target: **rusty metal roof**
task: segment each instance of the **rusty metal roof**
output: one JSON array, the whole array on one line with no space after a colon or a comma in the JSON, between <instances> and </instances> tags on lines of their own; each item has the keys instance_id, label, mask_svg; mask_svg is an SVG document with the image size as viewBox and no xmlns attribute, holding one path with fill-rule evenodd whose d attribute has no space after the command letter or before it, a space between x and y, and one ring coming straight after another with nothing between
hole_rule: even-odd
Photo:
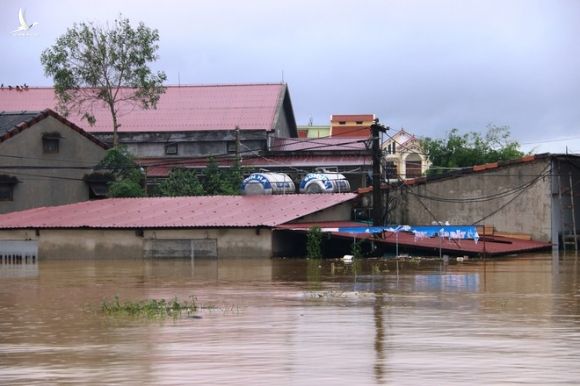
<instances>
[{"instance_id":1,"label":"rusty metal roof","mask_svg":"<svg viewBox=\"0 0 580 386\"><path fill-rule=\"evenodd\" d=\"M331 122L336 122L343 121L347 122L358 121L372 121L376 118L374 114L334 114L332 115L331 116Z\"/></svg>"},{"instance_id":2,"label":"rusty metal roof","mask_svg":"<svg viewBox=\"0 0 580 386\"><path fill-rule=\"evenodd\" d=\"M157 109L144 110L136 109L132 106L122 106L120 111L121 125L118 132L202 131L209 130L234 130L237 125L242 130L274 130L277 113L282 104L286 90L285 84L241 84L237 85L168 86L157 105ZM0 89L0 111L44 110L48 108L54 108L57 104L53 88L31 88L18 91L5 88ZM81 116L72 113L66 118L90 132L112 132L112 123L110 114L104 105L95 106L96 124L90 127L86 121L81 120Z\"/></svg>"},{"instance_id":3,"label":"rusty metal roof","mask_svg":"<svg viewBox=\"0 0 580 386\"><path fill-rule=\"evenodd\" d=\"M0 215L0 229L53 228L217 228L244 227L274 227L333 206L346 202L356 197L356 194L301 194L266 196L208 196L186 197L136 198L121 198L92 201L60 206L38 208Z\"/></svg>"},{"instance_id":4,"label":"rusty metal roof","mask_svg":"<svg viewBox=\"0 0 580 386\"><path fill-rule=\"evenodd\" d=\"M328 232L334 237L352 239L352 238L373 240L373 242L390 246L394 249L398 245L402 250L425 253L429 255L438 255L440 247L442 253L457 255L482 255L495 256L549 249L552 247L551 243L532 240L524 240L499 236L485 236L480 238L478 243L471 239L459 240L451 240L447 238L416 238L413 234L406 232L401 232L397 234L393 232L384 232L381 237L376 237L372 234L366 233L350 234L352 233ZM312 226L316 225L322 228L345 227L355 226L364 227L369 225L352 222L317 222L315 223L287 224L279 225L277 229L291 230L299 232L306 232Z\"/></svg>"},{"instance_id":5,"label":"rusty metal roof","mask_svg":"<svg viewBox=\"0 0 580 386\"><path fill-rule=\"evenodd\" d=\"M299 151L306 151L310 152L319 151L367 151L366 140L359 137L325 137L321 138L273 138L272 151L280 152Z\"/></svg>"},{"instance_id":6,"label":"rusty metal roof","mask_svg":"<svg viewBox=\"0 0 580 386\"><path fill-rule=\"evenodd\" d=\"M272 155L264 157L243 158L242 165L246 168L258 169L259 168L303 168L326 167L346 167L369 168L372 166L372 160L370 155L331 155L302 154L290 156ZM150 158L139 160L139 164L145 168L148 177L166 177L173 168L183 168L202 169L206 167L208 162L207 158L177 158L173 159L161 158ZM216 160L221 167L230 167L234 161L230 158L221 158Z\"/></svg>"}]
</instances>

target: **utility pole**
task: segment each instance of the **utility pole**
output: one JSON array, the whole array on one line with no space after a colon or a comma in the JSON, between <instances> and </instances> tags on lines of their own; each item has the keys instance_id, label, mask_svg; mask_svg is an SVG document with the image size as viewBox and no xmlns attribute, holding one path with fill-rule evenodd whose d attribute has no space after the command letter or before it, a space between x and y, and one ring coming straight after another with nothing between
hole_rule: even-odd
<instances>
[{"instance_id":1,"label":"utility pole","mask_svg":"<svg viewBox=\"0 0 580 386\"><path fill-rule=\"evenodd\" d=\"M382 151L380 145L380 133L386 132L389 128L379 123L378 117L371 126L372 144L373 179L372 177L373 191L373 226L383 226L383 210L381 186L381 167Z\"/></svg>"},{"instance_id":2,"label":"utility pole","mask_svg":"<svg viewBox=\"0 0 580 386\"><path fill-rule=\"evenodd\" d=\"M235 147L236 159L239 164L241 165L241 161L240 140L240 130L239 126L236 126L235 129L235 140L236 138Z\"/></svg>"}]
</instances>

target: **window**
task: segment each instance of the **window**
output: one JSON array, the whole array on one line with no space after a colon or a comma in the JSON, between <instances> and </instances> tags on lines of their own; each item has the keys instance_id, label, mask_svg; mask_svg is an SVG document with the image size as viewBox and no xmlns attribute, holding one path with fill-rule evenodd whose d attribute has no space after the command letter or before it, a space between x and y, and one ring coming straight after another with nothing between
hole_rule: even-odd
<instances>
[{"instance_id":1,"label":"window","mask_svg":"<svg viewBox=\"0 0 580 386\"><path fill-rule=\"evenodd\" d=\"M421 176L422 162L420 156L416 154L410 154L406 159L405 165L406 173L406 178L416 178Z\"/></svg>"},{"instance_id":2,"label":"window","mask_svg":"<svg viewBox=\"0 0 580 386\"><path fill-rule=\"evenodd\" d=\"M178 144L176 143L171 143L173 144L169 144L165 145L165 154L168 155L177 155L178 153Z\"/></svg>"},{"instance_id":3,"label":"window","mask_svg":"<svg viewBox=\"0 0 580 386\"><path fill-rule=\"evenodd\" d=\"M13 201L13 193L15 185L19 182L16 177L12 177L5 175L0 175L0 201Z\"/></svg>"},{"instance_id":4,"label":"window","mask_svg":"<svg viewBox=\"0 0 580 386\"><path fill-rule=\"evenodd\" d=\"M346 123L346 121L339 121L339 125L345 125Z\"/></svg>"},{"instance_id":5,"label":"window","mask_svg":"<svg viewBox=\"0 0 580 386\"><path fill-rule=\"evenodd\" d=\"M59 152L59 145L61 138L60 134L58 133L50 133L48 134L44 134L42 138L43 152L43 153L48 154L60 153Z\"/></svg>"},{"instance_id":6,"label":"window","mask_svg":"<svg viewBox=\"0 0 580 386\"><path fill-rule=\"evenodd\" d=\"M363 123L363 121L356 121L357 126L358 125L362 125Z\"/></svg>"},{"instance_id":7,"label":"window","mask_svg":"<svg viewBox=\"0 0 580 386\"><path fill-rule=\"evenodd\" d=\"M389 180L390 179L396 179L398 175L397 166L394 162L388 160L385 164L385 179Z\"/></svg>"},{"instance_id":8,"label":"window","mask_svg":"<svg viewBox=\"0 0 580 386\"><path fill-rule=\"evenodd\" d=\"M231 154L232 153L236 153L236 142L228 142L227 145L227 152Z\"/></svg>"}]
</instances>

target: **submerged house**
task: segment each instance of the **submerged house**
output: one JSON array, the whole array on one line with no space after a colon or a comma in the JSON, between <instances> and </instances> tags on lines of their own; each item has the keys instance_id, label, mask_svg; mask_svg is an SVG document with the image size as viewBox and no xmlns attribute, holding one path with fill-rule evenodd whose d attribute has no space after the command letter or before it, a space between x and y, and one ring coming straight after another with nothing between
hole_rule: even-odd
<instances>
[{"instance_id":1,"label":"submerged house","mask_svg":"<svg viewBox=\"0 0 580 386\"><path fill-rule=\"evenodd\" d=\"M42 206L60 205L88 200L93 194L89 185L84 179L106 154L106 145L71 122L49 109L41 111L32 111L0 112L0 213L9 212Z\"/></svg>"},{"instance_id":2,"label":"submerged house","mask_svg":"<svg viewBox=\"0 0 580 386\"><path fill-rule=\"evenodd\" d=\"M349 220L352 212L352 202L356 195L351 193L340 194L257 196L202 196L192 197L108 199L61 206L41 208L0 215L0 256L7 250L13 251L15 243L26 250L37 249L39 258L191 258L206 257L210 258L296 256L304 255L304 246L288 240L292 236L276 228L284 224L294 224Z\"/></svg>"}]
</instances>

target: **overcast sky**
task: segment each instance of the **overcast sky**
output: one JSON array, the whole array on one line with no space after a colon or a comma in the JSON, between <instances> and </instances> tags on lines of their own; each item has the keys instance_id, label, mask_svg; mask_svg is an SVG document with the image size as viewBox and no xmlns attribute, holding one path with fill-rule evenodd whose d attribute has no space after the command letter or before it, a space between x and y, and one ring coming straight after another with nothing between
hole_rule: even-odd
<instances>
[{"instance_id":1,"label":"overcast sky","mask_svg":"<svg viewBox=\"0 0 580 386\"><path fill-rule=\"evenodd\" d=\"M52 86L52 80L44 76L39 58L42 50L50 46L75 22L88 21L106 24L121 13L135 23L141 21L160 32L160 58L154 67L166 72L169 84L199 84L288 82L297 124L307 124L311 117L315 124L328 124L330 114L373 113L394 130L403 128L419 136L442 137L451 129L485 132L488 124L507 125L524 150L560 152L580 152L580 0L298 0L282 1L270 0L120 1L100 0L93 2L75 0L27 1L1 0L0 5L0 44L3 54L0 63L0 82L7 84L28 84L32 86ZM31 30L32 36L15 36L10 32L18 28L18 8L25 8L27 21L40 23Z\"/></svg>"}]
</instances>

